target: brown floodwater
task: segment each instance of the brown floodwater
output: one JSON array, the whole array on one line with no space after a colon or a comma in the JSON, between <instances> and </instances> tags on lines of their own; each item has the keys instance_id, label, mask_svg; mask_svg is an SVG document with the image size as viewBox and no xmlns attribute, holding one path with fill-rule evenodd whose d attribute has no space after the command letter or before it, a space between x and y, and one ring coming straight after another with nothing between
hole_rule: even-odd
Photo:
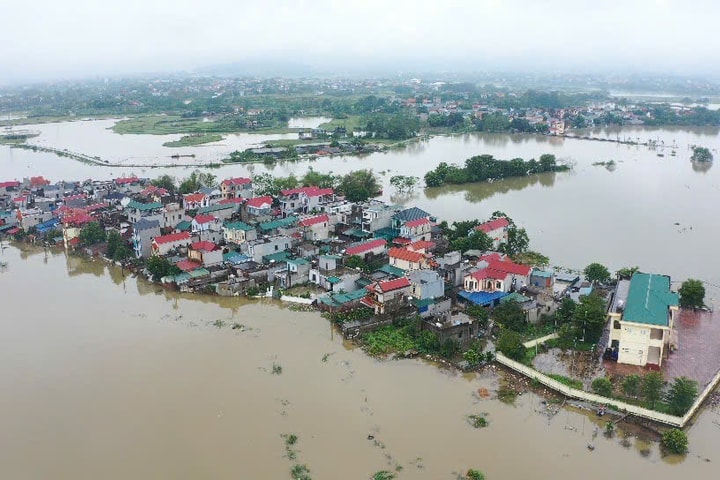
<instances>
[{"instance_id":1,"label":"brown floodwater","mask_svg":"<svg viewBox=\"0 0 720 480\"><path fill-rule=\"evenodd\" d=\"M273 303L174 294L121 273L120 269L55 253L7 247L0 258L9 265L0 275L0 468L2 479L242 479L289 478L293 463L307 464L313 479L368 479L373 472L401 468L399 479L456 479L456 473L472 467L482 469L489 479L532 478L712 478L720 434L718 412L705 411L689 430L691 453L685 457L661 457L657 444L639 439L593 437L596 418L566 408L551 418L542 413L541 399L532 393L520 396L512 406L476 395L481 387L495 393L499 382L495 374L467 375L440 369L419 360L378 361L346 346L319 314L295 312ZM285 458L284 434L298 434L296 461ZM467 422L466 415L487 413L489 427L475 430ZM272 374L273 364L283 367L281 374Z\"/></svg>"}]
</instances>

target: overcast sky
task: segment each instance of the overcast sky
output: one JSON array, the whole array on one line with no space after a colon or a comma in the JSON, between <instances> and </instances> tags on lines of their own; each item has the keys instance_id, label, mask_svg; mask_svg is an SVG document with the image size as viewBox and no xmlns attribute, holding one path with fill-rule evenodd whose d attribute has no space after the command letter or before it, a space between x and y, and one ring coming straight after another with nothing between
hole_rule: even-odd
<instances>
[{"instance_id":1,"label":"overcast sky","mask_svg":"<svg viewBox=\"0 0 720 480\"><path fill-rule=\"evenodd\" d=\"M339 61L343 66L382 65L414 65L427 71L436 66L446 69L456 66L458 71L538 70L570 72L579 70L644 71L675 73L719 72L720 36L716 31L720 15L720 0L701 0L375 0L0 0L0 83L27 80L193 69L201 66L264 59L328 67Z\"/></svg>"}]
</instances>

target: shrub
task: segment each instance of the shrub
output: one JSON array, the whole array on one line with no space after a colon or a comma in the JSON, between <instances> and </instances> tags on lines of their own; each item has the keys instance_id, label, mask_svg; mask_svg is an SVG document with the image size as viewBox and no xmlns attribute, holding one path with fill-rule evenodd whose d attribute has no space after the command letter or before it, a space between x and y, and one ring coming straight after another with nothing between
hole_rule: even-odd
<instances>
[{"instance_id":1,"label":"shrub","mask_svg":"<svg viewBox=\"0 0 720 480\"><path fill-rule=\"evenodd\" d=\"M661 441L662 446L670 453L677 454L685 454L688 450L688 440L686 435L681 429L672 429L663 433Z\"/></svg>"},{"instance_id":2,"label":"shrub","mask_svg":"<svg viewBox=\"0 0 720 480\"><path fill-rule=\"evenodd\" d=\"M611 396L613 391L613 386L609 379L602 377L604 378L598 378L593 381L591 385L592 390L597 394L602 396L609 397Z\"/></svg>"},{"instance_id":3,"label":"shrub","mask_svg":"<svg viewBox=\"0 0 720 480\"><path fill-rule=\"evenodd\" d=\"M499 351L513 360L520 361L524 358L526 349L523 344L522 337L518 333L511 330L503 330L498 339L496 346Z\"/></svg>"}]
</instances>

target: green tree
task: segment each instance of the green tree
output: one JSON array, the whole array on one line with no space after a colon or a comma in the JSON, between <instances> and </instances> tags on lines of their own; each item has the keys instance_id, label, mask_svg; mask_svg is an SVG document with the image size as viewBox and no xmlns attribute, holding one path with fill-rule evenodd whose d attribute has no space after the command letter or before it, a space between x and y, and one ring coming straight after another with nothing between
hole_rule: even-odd
<instances>
[{"instance_id":1,"label":"green tree","mask_svg":"<svg viewBox=\"0 0 720 480\"><path fill-rule=\"evenodd\" d=\"M621 386L624 393L629 396L634 397L638 397L641 391L642 382L642 378L636 374L632 374L625 377L623 381Z\"/></svg>"},{"instance_id":2,"label":"green tree","mask_svg":"<svg viewBox=\"0 0 720 480\"><path fill-rule=\"evenodd\" d=\"M496 346L497 350L513 360L521 361L525 358L526 348L523 344L522 338L520 334L511 330L503 329L497 341Z\"/></svg>"},{"instance_id":3,"label":"green tree","mask_svg":"<svg viewBox=\"0 0 720 480\"><path fill-rule=\"evenodd\" d=\"M485 480L485 478L484 474L480 471L475 469L470 469L466 472L466 476L465 474L467 480Z\"/></svg>"},{"instance_id":4,"label":"green tree","mask_svg":"<svg viewBox=\"0 0 720 480\"><path fill-rule=\"evenodd\" d=\"M489 318L489 312L487 308L481 306L475 305L471 305L467 307L466 312L469 317L478 323L481 328L486 328L488 324Z\"/></svg>"},{"instance_id":5,"label":"green tree","mask_svg":"<svg viewBox=\"0 0 720 480\"><path fill-rule=\"evenodd\" d=\"M440 348L440 352L439 352L442 357L447 359L451 359L460 352L460 345L455 339L448 338L441 344Z\"/></svg>"},{"instance_id":6,"label":"green tree","mask_svg":"<svg viewBox=\"0 0 720 480\"><path fill-rule=\"evenodd\" d=\"M326 174L314 171L312 167L310 167L307 173L302 177L301 182L305 186L317 186L321 188L335 188L338 181L338 177L330 173Z\"/></svg>"},{"instance_id":7,"label":"green tree","mask_svg":"<svg viewBox=\"0 0 720 480\"><path fill-rule=\"evenodd\" d=\"M639 271L639 267L635 266L636 267L624 267L617 271L617 275L619 279L625 280L629 280L635 272Z\"/></svg>"},{"instance_id":8,"label":"green tree","mask_svg":"<svg viewBox=\"0 0 720 480\"><path fill-rule=\"evenodd\" d=\"M120 234L117 230L110 230L107 235L107 257L114 260L117 249L123 246L124 242Z\"/></svg>"},{"instance_id":9,"label":"green tree","mask_svg":"<svg viewBox=\"0 0 720 480\"><path fill-rule=\"evenodd\" d=\"M512 300L500 303L492 312L492 316L495 321L505 328L520 333L524 332L527 328L526 314L521 305L517 301Z\"/></svg>"},{"instance_id":10,"label":"green tree","mask_svg":"<svg viewBox=\"0 0 720 480\"><path fill-rule=\"evenodd\" d=\"M648 402L650 402L652 408L654 408L658 400L662 397L662 393L665 383L661 373L657 372L650 372L644 376L642 384L642 391L643 395Z\"/></svg>"},{"instance_id":11,"label":"green tree","mask_svg":"<svg viewBox=\"0 0 720 480\"><path fill-rule=\"evenodd\" d=\"M559 307L555 313L556 320L562 325L573 321L575 309L577 305L573 299L569 297L564 297Z\"/></svg>"},{"instance_id":12,"label":"green tree","mask_svg":"<svg viewBox=\"0 0 720 480\"><path fill-rule=\"evenodd\" d=\"M607 268L601 264L597 263L592 263L584 269L584 273L586 277L589 281L603 284L606 283L610 280L610 274Z\"/></svg>"},{"instance_id":13,"label":"green tree","mask_svg":"<svg viewBox=\"0 0 720 480\"><path fill-rule=\"evenodd\" d=\"M597 394L606 397L611 397L613 390L613 386L610 380L604 377L594 379L591 385L592 390Z\"/></svg>"},{"instance_id":14,"label":"green tree","mask_svg":"<svg viewBox=\"0 0 720 480\"><path fill-rule=\"evenodd\" d=\"M393 175L389 181L391 186L393 186L398 194L408 194L412 193L415 187L418 182L419 178L414 176L398 175Z\"/></svg>"},{"instance_id":15,"label":"green tree","mask_svg":"<svg viewBox=\"0 0 720 480\"><path fill-rule=\"evenodd\" d=\"M661 441L662 446L670 453L681 455L687 453L689 445L687 435L681 430L676 428L668 430L662 434Z\"/></svg>"},{"instance_id":16,"label":"green tree","mask_svg":"<svg viewBox=\"0 0 720 480\"><path fill-rule=\"evenodd\" d=\"M215 175L211 173L198 170L194 170L190 175L180 183L179 190L180 194L186 194L196 192L201 188L206 187L212 188L217 187L217 179Z\"/></svg>"},{"instance_id":17,"label":"green tree","mask_svg":"<svg viewBox=\"0 0 720 480\"><path fill-rule=\"evenodd\" d=\"M153 281L159 282L164 276L180 274L180 271L177 266L173 265L169 260L164 257L158 256L153 256L148 259L146 266L152 277Z\"/></svg>"},{"instance_id":18,"label":"green tree","mask_svg":"<svg viewBox=\"0 0 720 480\"><path fill-rule=\"evenodd\" d=\"M577 304L573 313L573 323L578 333L582 335L583 341L587 343L597 343L602 333L605 323L606 318L605 313L605 300L597 294L593 292L592 294L581 297L580 302Z\"/></svg>"},{"instance_id":19,"label":"green tree","mask_svg":"<svg viewBox=\"0 0 720 480\"><path fill-rule=\"evenodd\" d=\"M105 231L99 222L90 222L83 227L79 235L79 238L82 245L87 246L93 245L99 243L104 242L106 238L106 234Z\"/></svg>"},{"instance_id":20,"label":"green tree","mask_svg":"<svg viewBox=\"0 0 720 480\"><path fill-rule=\"evenodd\" d=\"M159 188L163 188L167 190L172 194L176 191L176 179L169 175L165 174L151 181L152 185Z\"/></svg>"},{"instance_id":21,"label":"green tree","mask_svg":"<svg viewBox=\"0 0 720 480\"><path fill-rule=\"evenodd\" d=\"M705 290L703 283L699 280L695 279L689 279L684 281L678 291L679 295L679 300L680 306L687 308L699 308L704 306Z\"/></svg>"},{"instance_id":22,"label":"green tree","mask_svg":"<svg viewBox=\"0 0 720 480\"><path fill-rule=\"evenodd\" d=\"M485 358L484 354L475 348L470 348L463 353L463 358L468 364L469 368L474 368L478 366Z\"/></svg>"},{"instance_id":23,"label":"green tree","mask_svg":"<svg viewBox=\"0 0 720 480\"><path fill-rule=\"evenodd\" d=\"M368 271L368 266L364 259L356 255L352 255L346 259L344 263L346 267L354 269L359 268L364 271Z\"/></svg>"},{"instance_id":24,"label":"green tree","mask_svg":"<svg viewBox=\"0 0 720 480\"><path fill-rule=\"evenodd\" d=\"M500 247L502 251L508 255L515 255L523 253L529 248L529 239L525 229L523 228L519 229L513 225L508 228L508 240Z\"/></svg>"},{"instance_id":25,"label":"green tree","mask_svg":"<svg viewBox=\"0 0 720 480\"><path fill-rule=\"evenodd\" d=\"M674 415L682 416L690 409L698 395L698 386L697 382L684 376L682 377L675 378L669 389L666 400L670 407L671 411Z\"/></svg>"},{"instance_id":26,"label":"green tree","mask_svg":"<svg viewBox=\"0 0 720 480\"><path fill-rule=\"evenodd\" d=\"M708 148L704 147L695 146L693 149L693 153L691 157L691 161L706 162L710 162L713 160L713 156Z\"/></svg>"},{"instance_id":27,"label":"green tree","mask_svg":"<svg viewBox=\"0 0 720 480\"><path fill-rule=\"evenodd\" d=\"M347 200L354 202L364 201L371 197L376 195L380 190L380 185L372 170L362 169L364 170L357 170L343 176L340 181L338 187Z\"/></svg>"}]
</instances>

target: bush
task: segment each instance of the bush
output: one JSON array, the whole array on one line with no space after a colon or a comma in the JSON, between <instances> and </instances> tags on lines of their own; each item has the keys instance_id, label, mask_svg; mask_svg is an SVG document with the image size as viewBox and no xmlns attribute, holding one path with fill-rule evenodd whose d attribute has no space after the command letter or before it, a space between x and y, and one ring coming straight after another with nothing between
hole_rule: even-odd
<instances>
[{"instance_id":1,"label":"bush","mask_svg":"<svg viewBox=\"0 0 720 480\"><path fill-rule=\"evenodd\" d=\"M522 361L525 356L526 349L523 344L522 337L518 333L511 330L503 330L498 339L496 346L499 351L511 359L518 361Z\"/></svg>"},{"instance_id":2,"label":"bush","mask_svg":"<svg viewBox=\"0 0 720 480\"><path fill-rule=\"evenodd\" d=\"M672 413L679 416L684 415L690 408L694 402L698 394L698 386L697 382L686 377L678 377L680 378L675 378L671 386L666 399Z\"/></svg>"},{"instance_id":3,"label":"bush","mask_svg":"<svg viewBox=\"0 0 720 480\"><path fill-rule=\"evenodd\" d=\"M591 385L592 390L597 394L606 397L611 397L613 390L613 386L609 379L602 377L604 378L598 378L593 381Z\"/></svg>"},{"instance_id":4,"label":"bush","mask_svg":"<svg viewBox=\"0 0 720 480\"><path fill-rule=\"evenodd\" d=\"M629 396L636 397L640 394L642 379L638 374L634 374L626 376L622 383L622 389L625 394Z\"/></svg>"},{"instance_id":5,"label":"bush","mask_svg":"<svg viewBox=\"0 0 720 480\"><path fill-rule=\"evenodd\" d=\"M485 476L484 475L481 471L473 469L471 469L467 471L466 476L467 480L485 480Z\"/></svg>"},{"instance_id":6,"label":"bush","mask_svg":"<svg viewBox=\"0 0 720 480\"><path fill-rule=\"evenodd\" d=\"M686 435L681 429L672 429L663 433L661 441L662 446L670 453L675 454L685 454L688 450L688 440Z\"/></svg>"}]
</instances>

